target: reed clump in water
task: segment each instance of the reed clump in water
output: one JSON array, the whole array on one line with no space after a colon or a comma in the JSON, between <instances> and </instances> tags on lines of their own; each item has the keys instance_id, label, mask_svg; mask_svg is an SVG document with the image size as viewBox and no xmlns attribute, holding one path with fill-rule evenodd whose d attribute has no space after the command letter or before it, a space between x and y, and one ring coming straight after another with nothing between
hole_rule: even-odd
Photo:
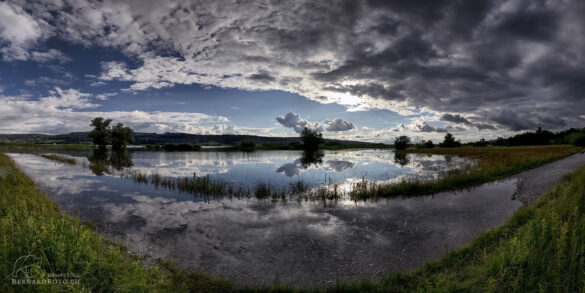
<instances>
[{"instance_id":1,"label":"reed clump in water","mask_svg":"<svg viewBox=\"0 0 585 293\"><path fill-rule=\"evenodd\" d=\"M41 156L44 158L54 161L65 163L71 165L76 165L76 160L72 158L54 154L42 154Z\"/></svg>"},{"instance_id":2,"label":"reed clump in water","mask_svg":"<svg viewBox=\"0 0 585 293\"><path fill-rule=\"evenodd\" d=\"M293 184L288 188L280 188L261 181L251 188L242 186L236 187L220 180L214 180L208 175L203 176L181 177L175 178L163 176L157 173L147 174L139 170L127 170L120 173L120 177L130 179L139 184L151 184L158 188L165 188L171 190L177 190L199 196L206 200L214 199L233 198L247 198L254 197L259 200L265 200L269 199L273 202L285 202L289 200L288 197L296 196L300 200L317 200L325 202L341 199L342 195L337 184L331 189L327 187L321 187L312 189L304 182L299 180Z\"/></svg>"}]
</instances>

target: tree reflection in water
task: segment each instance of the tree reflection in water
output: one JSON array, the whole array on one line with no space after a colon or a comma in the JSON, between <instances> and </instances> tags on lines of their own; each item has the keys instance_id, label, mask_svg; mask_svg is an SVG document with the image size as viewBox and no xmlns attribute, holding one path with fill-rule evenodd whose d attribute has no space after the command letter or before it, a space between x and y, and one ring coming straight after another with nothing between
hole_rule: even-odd
<instances>
[{"instance_id":1,"label":"tree reflection in water","mask_svg":"<svg viewBox=\"0 0 585 293\"><path fill-rule=\"evenodd\" d=\"M108 151L103 149L94 149L92 153L88 158L90 170L97 176L102 176L105 174L111 174L110 167L113 167L115 170L120 171L124 168L133 166L132 154L127 150L112 151L108 158Z\"/></svg>"},{"instance_id":2,"label":"tree reflection in water","mask_svg":"<svg viewBox=\"0 0 585 293\"><path fill-rule=\"evenodd\" d=\"M320 151L303 151L303 153L300 159L299 159L302 166L306 169L310 167L311 165L316 164L321 164L323 161L324 153Z\"/></svg>"},{"instance_id":3,"label":"tree reflection in water","mask_svg":"<svg viewBox=\"0 0 585 293\"><path fill-rule=\"evenodd\" d=\"M396 151L394 154L394 162L400 165L400 166L404 166L408 164L410 162L407 153L403 152Z\"/></svg>"},{"instance_id":4,"label":"tree reflection in water","mask_svg":"<svg viewBox=\"0 0 585 293\"><path fill-rule=\"evenodd\" d=\"M130 152L126 149L116 151L112 151L109 161L113 168L117 170L117 171L121 171L124 167L125 168L133 166L132 156Z\"/></svg>"}]
</instances>

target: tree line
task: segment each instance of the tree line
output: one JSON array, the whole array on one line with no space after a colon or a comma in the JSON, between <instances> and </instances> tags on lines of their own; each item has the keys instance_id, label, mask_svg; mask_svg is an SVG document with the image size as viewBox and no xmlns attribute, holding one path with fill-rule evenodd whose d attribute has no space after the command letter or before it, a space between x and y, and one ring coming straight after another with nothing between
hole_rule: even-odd
<instances>
[{"instance_id":1,"label":"tree line","mask_svg":"<svg viewBox=\"0 0 585 293\"><path fill-rule=\"evenodd\" d=\"M455 138L451 133L447 133L444 138L443 142L439 143L439 146L448 148L457 147L464 145L471 146L482 147L490 145L495 146L519 146L540 145L563 144L570 144L585 147L585 128L580 129L576 128L572 128L555 133L539 127L536 131L523 133L507 138L499 137L493 140L481 139L473 142L463 143ZM405 149L413 145L409 136L400 136L395 138L394 145L396 149L401 150ZM423 141L414 145L418 148L433 148L435 145L431 140Z\"/></svg>"},{"instance_id":2,"label":"tree line","mask_svg":"<svg viewBox=\"0 0 585 293\"><path fill-rule=\"evenodd\" d=\"M572 144L578 146L585 146L585 129L572 128L556 133L540 128L533 132L527 132L507 138L498 137L497 139L491 140L480 139L480 140L463 144L450 133L446 134L442 142L437 145L440 147L449 148L458 147L462 145L476 146L480 147L489 145L498 146L548 145L551 144ZM99 149L105 149L107 144L111 144L113 150L125 150L129 143L134 143L134 133L132 129L119 123L111 127L112 120L101 117L97 117L92 120L90 125L94 129L87 135ZM310 152L314 152L318 151L320 145L324 143L323 134L305 127L300 134L300 138L302 142L301 146L304 151ZM411 139L407 136L402 135L395 138L394 147L399 150L405 149L412 145ZM417 148L432 148L436 145L430 140L424 140L416 145ZM186 145L178 144L180 145L164 146L164 149L168 151L175 150L187 150ZM241 143L242 149L253 150L256 145L254 141L246 141ZM197 150L201 148L198 145L197 148L190 147L189 150Z\"/></svg>"},{"instance_id":3,"label":"tree line","mask_svg":"<svg viewBox=\"0 0 585 293\"><path fill-rule=\"evenodd\" d=\"M460 140L456 140L454 136L450 133L447 133L444 138L443 142L439 143L439 147L449 148L458 147L462 145ZM407 136L403 136L396 137L394 144L395 149L399 150L403 150L407 148L411 145L411 139ZM419 148L432 148L436 145L430 140L427 141L423 140L422 142L416 145Z\"/></svg>"}]
</instances>

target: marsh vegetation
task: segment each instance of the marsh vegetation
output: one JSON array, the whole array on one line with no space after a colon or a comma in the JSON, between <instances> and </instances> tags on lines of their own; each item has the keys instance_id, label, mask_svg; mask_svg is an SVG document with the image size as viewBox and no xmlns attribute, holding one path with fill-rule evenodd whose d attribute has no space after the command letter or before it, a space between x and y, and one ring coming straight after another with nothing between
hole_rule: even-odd
<instances>
[{"instance_id":1,"label":"marsh vegetation","mask_svg":"<svg viewBox=\"0 0 585 293\"><path fill-rule=\"evenodd\" d=\"M77 163L77 161L73 158L68 157L60 155L54 154L42 154L41 156L45 158L53 161L65 163L71 165L76 165Z\"/></svg>"},{"instance_id":2,"label":"marsh vegetation","mask_svg":"<svg viewBox=\"0 0 585 293\"><path fill-rule=\"evenodd\" d=\"M394 182L386 184L382 183L365 181L355 187L350 194L353 199L361 199L380 198L398 196L411 196L434 193L449 190L456 190L499 179L572 155L580 151L580 147L562 145L556 146L510 147L474 147L418 149L409 149L408 153L462 156L474 160L474 164L467 165L442 173L434 180L422 180L414 178L407 178L399 182Z\"/></svg>"},{"instance_id":3,"label":"marsh vegetation","mask_svg":"<svg viewBox=\"0 0 585 293\"><path fill-rule=\"evenodd\" d=\"M559 146L509 147L473 147L418 149L411 149L393 152L393 162L402 168L409 165L409 154L439 155L450 157L462 157L466 158L450 168L436 173L436 176L406 176L386 182L382 180L369 180L364 177L344 183L339 181L333 182L324 180L319 187L304 181L303 185L312 187L301 190L294 187L301 179L285 184L273 184L260 178L252 184L245 185L232 183L205 175L170 177L154 172L145 172L138 169L126 169L132 165L131 154L127 153L112 152L109 158L105 153L95 149L89 159L89 167L98 175L108 174L131 179L135 182L185 192L207 199L254 197L261 199L284 200L334 199L346 198L354 201L367 200L400 196L414 196L464 188L495 180L554 161L579 152L580 147ZM313 165L317 166L323 163L323 152L303 152L298 160L299 164L296 168L310 170ZM75 159L55 155L42 155L48 159L63 162ZM294 171L291 176L298 173ZM335 161L329 161L331 165ZM340 189L341 184L345 187Z\"/></svg>"}]
</instances>

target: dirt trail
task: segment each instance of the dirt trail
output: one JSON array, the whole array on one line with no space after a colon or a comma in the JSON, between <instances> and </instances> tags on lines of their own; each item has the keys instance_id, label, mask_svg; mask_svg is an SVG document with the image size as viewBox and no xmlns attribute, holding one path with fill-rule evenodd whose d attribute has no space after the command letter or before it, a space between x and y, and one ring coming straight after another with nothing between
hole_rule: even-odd
<instances>
[{"instance_id":1,"label":"dirt trail","mask_svg":"<svg viewBox=\"0 0 585 293\"><path fill-rule=\"evenodd\" d=\"M525 204L529 204L541 195L558 183L562 177L576 170L585 164L585 150L579 153L571 156L518 174L510 177L518 179L518 187L516 191L516 197Z\"/></svg>"}]
</instances>

